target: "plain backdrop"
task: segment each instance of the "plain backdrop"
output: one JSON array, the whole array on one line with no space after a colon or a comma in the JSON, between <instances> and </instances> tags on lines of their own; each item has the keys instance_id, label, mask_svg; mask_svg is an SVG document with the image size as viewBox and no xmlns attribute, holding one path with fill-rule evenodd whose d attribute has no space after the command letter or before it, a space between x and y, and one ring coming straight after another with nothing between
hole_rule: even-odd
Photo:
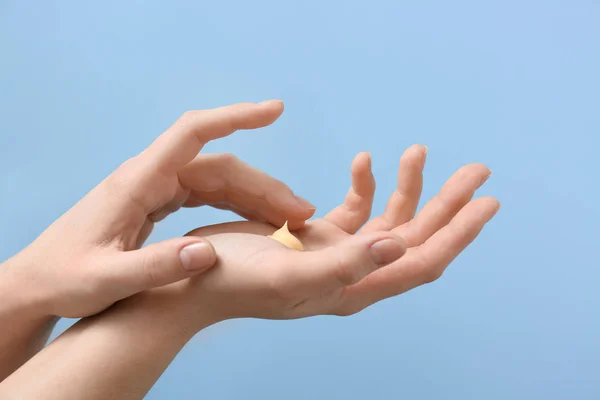
<instances>
[{"instance_id":1,"label":"plain backdrop","mask_svg":"<svg viewBox=\"0 0 600 400\"><path fill-rule=\"evenodd\" d=\"M350 318L324 317L292 321L241 320L222 324L200 334L187 346L148 395L152 399L600 399L600 350L598 238L598 138L600 123L600 4L596 1L299 1L0 1L0 260L19 251L124 160L142 150L184 111L273 98L286 100L286 114L270 128L244 132L210 144L206 152L231 152L289 184L299 194L317 204L319 217L342 201L349 184L349 164L358 151L371 151L378 188L374 213L380 213L395 185L398 160L404 149L415 142L429 145L423 200L430 198L460 165L484 161L494 173L479 195L496 195L504 207L475 243L452 264L440 281L378 304ZM150 241L178 236L198 226L235 219L235 215L206 208L181 211L158 226ZM62 320L57 335L74 321Z\"/></svg>"}]
</instances>

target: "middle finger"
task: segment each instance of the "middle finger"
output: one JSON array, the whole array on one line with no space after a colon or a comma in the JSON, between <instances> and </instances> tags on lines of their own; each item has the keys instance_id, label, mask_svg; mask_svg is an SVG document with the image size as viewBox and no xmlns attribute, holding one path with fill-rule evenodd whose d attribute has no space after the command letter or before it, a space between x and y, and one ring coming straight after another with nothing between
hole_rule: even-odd
<instances>
[{"instance_id":1,"label":"middle finger","mask_svg":"<svg viewBox=\"0 0 600 400\"><path fill-rule=\"evenodd\" d=\"M489 169L484 165L480 164L472 164L460 168L444 185L438 194L424 206L424 208L410 221L394 229L393 232L404 238L410 247L414 247L423 243L436 232L448 224L452 219L471 199L478 188L482 186L489 177L491 173Z\"/></svg>"}]
</instances>

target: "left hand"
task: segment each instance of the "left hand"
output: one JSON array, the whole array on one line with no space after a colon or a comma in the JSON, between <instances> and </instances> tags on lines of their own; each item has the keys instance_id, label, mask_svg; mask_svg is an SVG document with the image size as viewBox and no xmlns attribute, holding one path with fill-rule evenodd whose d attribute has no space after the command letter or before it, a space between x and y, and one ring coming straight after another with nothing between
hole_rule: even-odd
<instances>
[{"instance_id":1,"label":"left hand","mask_svg":"<svg viewBox=\"0 0 600 400\"><path fill-rule=\"evenodd\" d=\"M369 220L376 183L370 171L370 156L364 153L357 156L352 166L352 186L343 204L322 219L308 222L305 227L294 232L303 242L306 252L291 250L265 236L276 230L272 225L256 222L240 222L204 227L189 233L209 238L219 253L219 263L206 274L159 289L163 293L175 293L177 308L191 320L198 314L213 321L239 317L255 317L273 319L296 318L320 314L349 315L385 298L397 295L439 278L451 261L475 239L484 226L499 209L498 201L489 197L471 200L475 192L489 177L490 172L484 165L474 164L463 167L451 177L439 193L415 216L422 188L422 171L425 161L426 147L414 145L402 156L397 190L391 196L384 214ZM192 331L203 328L200 323Z\"/></svg>"}]
</instances>

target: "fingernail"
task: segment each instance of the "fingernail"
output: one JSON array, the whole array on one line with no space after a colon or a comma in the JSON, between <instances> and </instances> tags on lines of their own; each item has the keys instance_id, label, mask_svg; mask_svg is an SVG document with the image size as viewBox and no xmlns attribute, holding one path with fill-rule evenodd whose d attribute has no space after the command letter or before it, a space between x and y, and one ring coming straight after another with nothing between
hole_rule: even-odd
<instances>
[{"instance_id":1,"label":"fingernail","mask_svg":"<svg viewBox=\"0 0 600 400\"><path fill-rule=\"evenodd\" d=\"M213 249L206 242L199 242L186 246L180 251L179 255L182 266L184 270L196 272L207 269L213 265L215 260L215 255Z\"/></svg>"},{"instance_id":2,"label":"fingernail","mask_svg":"<svg viewBox=\"0 0 600 400\"><path fill-rule=\"evenodd\" d=\"M492 173L490 170L489 172L483 179L481 183L482 186L485 182L487 182L488 181L492 174Z\"/></svg>"},{"instance_id":3,"label":"fingernail","mask_svg":"<svg viewBox=\"0 0 600 400\"><path fill-rule=\"evenodd\" d=\"M305 199L299 196L295 195L294 196L298 204L302 207L308 209L312 211L316 210L316 207L311 203Z\"/></svg>"},{"instance_id":4,"label":"fingernail","mask_svg":"<svg viewBox=\"0 0 600 400\"><path fill-rule=\"evenodd\" d=\"M495 207L493 216L492 217L496 215L500 209L501 207L501 203L498 201Z\"/></svg>"},{"instance_id":5,"label":"fingernail","mask_svg":"<svg viewBox=\"0 0 600 400\"><path fill-rule=\"evenodd\" d=\"M424 150L424 154L425 156L428 152L428 146L424 145L423 144Z\"/></svg>"},{"instance_id":6,"label":"fingernail","mask_svg":"<svg viewBox=\"0 0 600 400\"><path fill-rule=\"evenodd\" d=\"M283 104L283 102L282 100L278 100L272 99L274 100L268 100L262 101L258 104L264 105L272 103Z\"/></svg>"},{"instance_id":7,"label":"fingernail","mask_svg":"<svg viewBox=\"0 0 600 400\"><path fill-rule=\"evenodd\" d=\"M370 152L366 152L368 161L368 169L371 170L372 168L372 158Z\"/></svg>"},{"instance_id":8,"label":"fingernail","mask_svg":"<svg viewBox=\"0 0 600 400\"><path fill-rule=\"evenodd\" d=\"M393 262L403 256L406 251L406 245L399 241L389 238L387 238L374 243L370 248L370 251L372 259L378 266L384 266Z\"/></svg>"}]
</instances>

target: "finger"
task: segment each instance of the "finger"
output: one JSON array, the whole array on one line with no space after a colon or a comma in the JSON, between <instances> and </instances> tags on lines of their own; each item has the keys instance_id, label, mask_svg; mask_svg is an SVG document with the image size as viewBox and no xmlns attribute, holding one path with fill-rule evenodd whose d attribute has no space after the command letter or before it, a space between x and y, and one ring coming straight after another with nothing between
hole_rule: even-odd
<instances>
[{"instance_id":1,"label":"finger","mask_svg":"<svg viewBox=\"0 0 600 400\"><path fill-rule=\"evenodd\" d=\"M438 194L426 204L424 208L418 213L416 217L407 223L398 227L393 230L396 234L404 238L407 242L410 248L421 244L441 228L448 224L453 217L470 201L476 191L490 176L490 170L485 166L481 164L472 164L461 168L446 182Z\"/></svg>"},{"instance_id":2,"label":"finger","mask_svg":"<svg viewBox=\"0 0 600 400\"><path fill-rule=\"evenodd\" d=\"M169 201L161 207L149 213L148 219L153 222L158 222L162 220L171 214L179 210L186 202L190 196L190 190L187 188L179 184L176 187L175 193L171 196L171 200ZM163 185L162 191L166 191L165 190ZM150 196L146 196L146 200L147 198Z\"/></svg>"},{"instance_id":3,"label":"finger","mask_svg":"<svg viewBox=\"0 0 600 400\"><path fill-rule=\"evenodd\" d=\"M405 151L400 160L400 166L398 174L398 182L397 187L391 196L387 204L385 211L382 215L375 218L364 227L362 231L390 230L398 226L411 220L414 216L421 196L423 181L423 177L422 173L425 163L427 147L420 145L414 145Z\"/></svg>"},{"instance_id":4,"label":"finger","mask_svg":"<svg viewBox=\"0 0 600 400\"><path fill-rule=\"evenodd\" d=\"M191 201L185 206L196 206L201 204L214 205L218 208L229 209L239 214L252 215L258 220L265 220L277 226L282 225L288 219L293 226L301 227L304 221L312 217L316 208L306 200L294 194L292 190L284 183L245 163L233 155L224 153L220 154L200 155L193 161L182 169L179 175L181 185L191 190Z\"/></svg>"},{"instance_id":5,"label":"finger","mask_svg":"<svg viewBox=\"0 0 600 400\"><path fill-rule=\"evenodd\" d=\"M399 261L377 271L367 277L357 284L347 288L343 305L336 313L346 315L355 313L370 305L387 298L401 294L421 285L437 280L447 267L468 245L472 243L482 230L486 223L492 219L499 209L500 205L496 199L488 197L472 201L462 209L450 223L434 235L421 246L409 250Z\"/></svg>"},{"instance_id":6,"label":"finger","mask_svg":"<svg viewBox=\"0 0 600 400\"><path fill-rule=\"evenodd\" d=\"M107 291L117 298L123 298L147 289L163 286L203 272L213 266L217 259L213 246L208 241L195 237L185 237L159 242L138 250L124 252L114 255L101 270L101 279Z\"/></svg>"},{"instance_id":7,"label":"finger","mask_svg":"<svg viewBox=\"0 0 600 400\"><path fill-rule=\"evenodd\" d=\"M255 129L272 124L283 112L283 102L275 100L259 103L242 103L209 110L187 112L139 156L145 163L166 173L174 173L193 160L208 141L227 136L240 129Z\"/></svg>"},{"instance_id":8,"label":"finger","mask_svg":"<svg viewBox=\"0 0 600 400\"><path fill-rule=\"evenodd\" d=\"M348 233L355 233L361 226L367 222L370 216L375 190L375 180L371 171L371 158L369 153L364 152L358 154L355 158L351 167L352 181L352 186L348 192L343 204L337 207L326 215L324 219L334 224Z\"/></svg>"},{"instance_id":9,"label":"finger","mask_svg":"<svg viewBox=\"0 0 600 400\"><path fill-rule=\"evenodd\" d=\"M248 221L255 221L264 222L259 216L238 208L233 205L229 203L225 203L221 204L217 203L210 203L210 207L226 211L230 211L236 214L244 219Z\"/></svg>"},{"instance_id":10,"label":"finger","mask_svg":"<svg viewBox=\"0 0 600 400\"><path fill-rule=\"evenodd\" d=\"M492 219L500 208L500 203L492 197L486 197L472 201L463 208L449 224L437 232L423 244L417 248L412 257L419 267L415 269L423 271L422 284L439 278L448 265L479 235L486 223Z\"/></svg>"},{"instance_id":11,"label":"finger","mask_svg":"<svg viewBox=\"0 0 600 400\"><path fill-rule=\"evenodd\" d=\"M281 216L274 216L274 219L279 220L283 220L284 222L280 224L269 223L263 218L260 215L248 212L242 209L240 209L230 203L224 203L222 204L211 204L210 207L233 212L248 221L245 221L240 221L246 223L249 221L260 222L265 223L264 226L267 230L270 235L274 230L273 225L277 226L285 224L285 217ZM293 230L302 228L305 225L305 221L296 221L292 222L288 221L288 228ZM292 224L296 227L292 228L291 229L290 224Z\"/></svg>"},{"instance_id":12,"label":"finger","mask_svg":"<svg viewBox=\"0 0 600 400\"><path fill-rule=\"evenodd\" d=\"M287 263L289 267L282 274L287 278L304 293L308 295L336 289L357 283L370 273L402 257L406 251L406 245L404 240L387 232L378 232L364 235L353 235L333 246L320 250L308 252L289 252Z\"/></svg>"}]
</instances>

